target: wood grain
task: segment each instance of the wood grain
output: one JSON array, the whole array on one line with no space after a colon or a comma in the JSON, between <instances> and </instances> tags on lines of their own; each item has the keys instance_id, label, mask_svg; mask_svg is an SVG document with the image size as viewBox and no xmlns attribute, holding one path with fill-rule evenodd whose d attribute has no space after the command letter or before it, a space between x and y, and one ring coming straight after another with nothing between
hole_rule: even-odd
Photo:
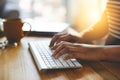
<instances>
[{"instance_id":1,"label":"wood grain","mask_svg":"<svg viewBox=\"0 0 120 80\"><path fill-rule=\"evenodd\" d=\"M51 38L43 37L24 37L21 41L21 43L17 46L10 46L2 50L0 50L0 80L120 80L120 64L116 62L87 62L81 61L83 65L83 68L79 69L65 69L53 70L49 70L45 73L41 74L40 73L38 70L36 65L32 57L32 56L29 51L28 42L31 41L44 40L49 39Z\"/></svg>"}]
</instances>

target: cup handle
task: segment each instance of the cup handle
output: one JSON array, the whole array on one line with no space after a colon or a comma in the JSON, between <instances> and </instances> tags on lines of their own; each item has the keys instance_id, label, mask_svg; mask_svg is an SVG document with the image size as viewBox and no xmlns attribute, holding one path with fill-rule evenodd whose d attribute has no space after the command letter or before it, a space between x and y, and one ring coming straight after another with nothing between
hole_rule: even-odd
<instances>
[{"instance_id":1,"label":"cup handle","mask_svg":"<svg viewBox=\"0 0 120 80\"><path fill-rule=\"evenodd\" d=\"M25 32L24 35L25 36L26 36L30 33L32 28L30 23L26 22L24 22L24 24L28 24L30 28L30 30Z\"/></svg>"}]
</instances>

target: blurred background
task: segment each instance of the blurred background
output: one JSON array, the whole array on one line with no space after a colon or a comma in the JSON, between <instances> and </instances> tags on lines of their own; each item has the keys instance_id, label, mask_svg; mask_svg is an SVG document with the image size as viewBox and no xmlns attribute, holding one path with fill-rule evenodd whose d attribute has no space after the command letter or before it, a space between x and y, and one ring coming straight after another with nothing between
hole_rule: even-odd
<instances>
[{"instance_id":1,"label":"blurred background","mask_svg":"<svg viewBox=\"0 0 120 80\"><path fill-rule=\"evenodd\" d=\"M35 17L43 18L49 20L62 22L66 22L70 24L78 31L84 30L86 28L90 25L94 23L98 20L100 19L100 17L102 14L105 8L107 0L6 0L8 1L4 0L0 0L2 1L6 1L5 7L6 11L10 9L11 11L13 8L14 12L15 10L18 11L19 16L17 17L24 18L37 18ZM12 16L14 16L16 15L12 13ZM3 2L0 2L0 6L2 3ZM5 12L4 13L5 15Z\"/></svg>"}]
</instances>

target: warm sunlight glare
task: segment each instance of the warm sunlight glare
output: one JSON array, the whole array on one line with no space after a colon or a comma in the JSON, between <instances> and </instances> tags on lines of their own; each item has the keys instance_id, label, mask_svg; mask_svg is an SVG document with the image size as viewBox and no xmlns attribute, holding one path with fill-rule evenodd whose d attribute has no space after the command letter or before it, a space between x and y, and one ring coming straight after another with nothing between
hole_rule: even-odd
<instances>
[{"instance_id":1,"label":"warm sunlight glare","mask_svg":"<svg viewBox=\"0 0 120 80\"><path fill-rule=\"evenodd\" d=\"M76 5L77 3L76 7L75 16L73 16L73 20L71 21L73 21L73 25L75 26L78 31L81 31L87 28L91 25L94 24L99 20L100 20L101 14L102 16L103 2L106 0L77 0L77 1Z\"/></svg>"},{"instance_id":2,"label":"warm sunlight glare","mask_svg":"<svg viewBox=\"0 0 120 80\"><path fill-rule=\"evenodd\" d=\"M100 14L96 11L92 11L90 14L91 21L92 20L96 20L94 21L99 20Z\"/></svg>"}]
</instances>

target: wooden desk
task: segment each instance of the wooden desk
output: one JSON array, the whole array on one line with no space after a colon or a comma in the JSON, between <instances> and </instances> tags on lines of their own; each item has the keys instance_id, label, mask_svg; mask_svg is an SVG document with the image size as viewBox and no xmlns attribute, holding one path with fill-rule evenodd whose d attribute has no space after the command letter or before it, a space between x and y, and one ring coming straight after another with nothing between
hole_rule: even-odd
<instances>
[{"instance_id":1,"label":"wooden desk","mask_svg":"<svg viewBox=\"0 0 120 80\"><path fill-rule=\"evenodd\" d=\"M19 46L15 47L9 47L3 50L0 50L0 80L120 80L120 63L118 62L113 63L113 62L86 62L81 61L83 65L83 68L79 69L69 70L57 70L49 71L48 73L44 74L40 74L36 66L35 65L34 61L28 49L28 42L34 40L48 39L50 38L30 37L25 37L21 40L21 44Z\"/></svg>"}]
</instances>

